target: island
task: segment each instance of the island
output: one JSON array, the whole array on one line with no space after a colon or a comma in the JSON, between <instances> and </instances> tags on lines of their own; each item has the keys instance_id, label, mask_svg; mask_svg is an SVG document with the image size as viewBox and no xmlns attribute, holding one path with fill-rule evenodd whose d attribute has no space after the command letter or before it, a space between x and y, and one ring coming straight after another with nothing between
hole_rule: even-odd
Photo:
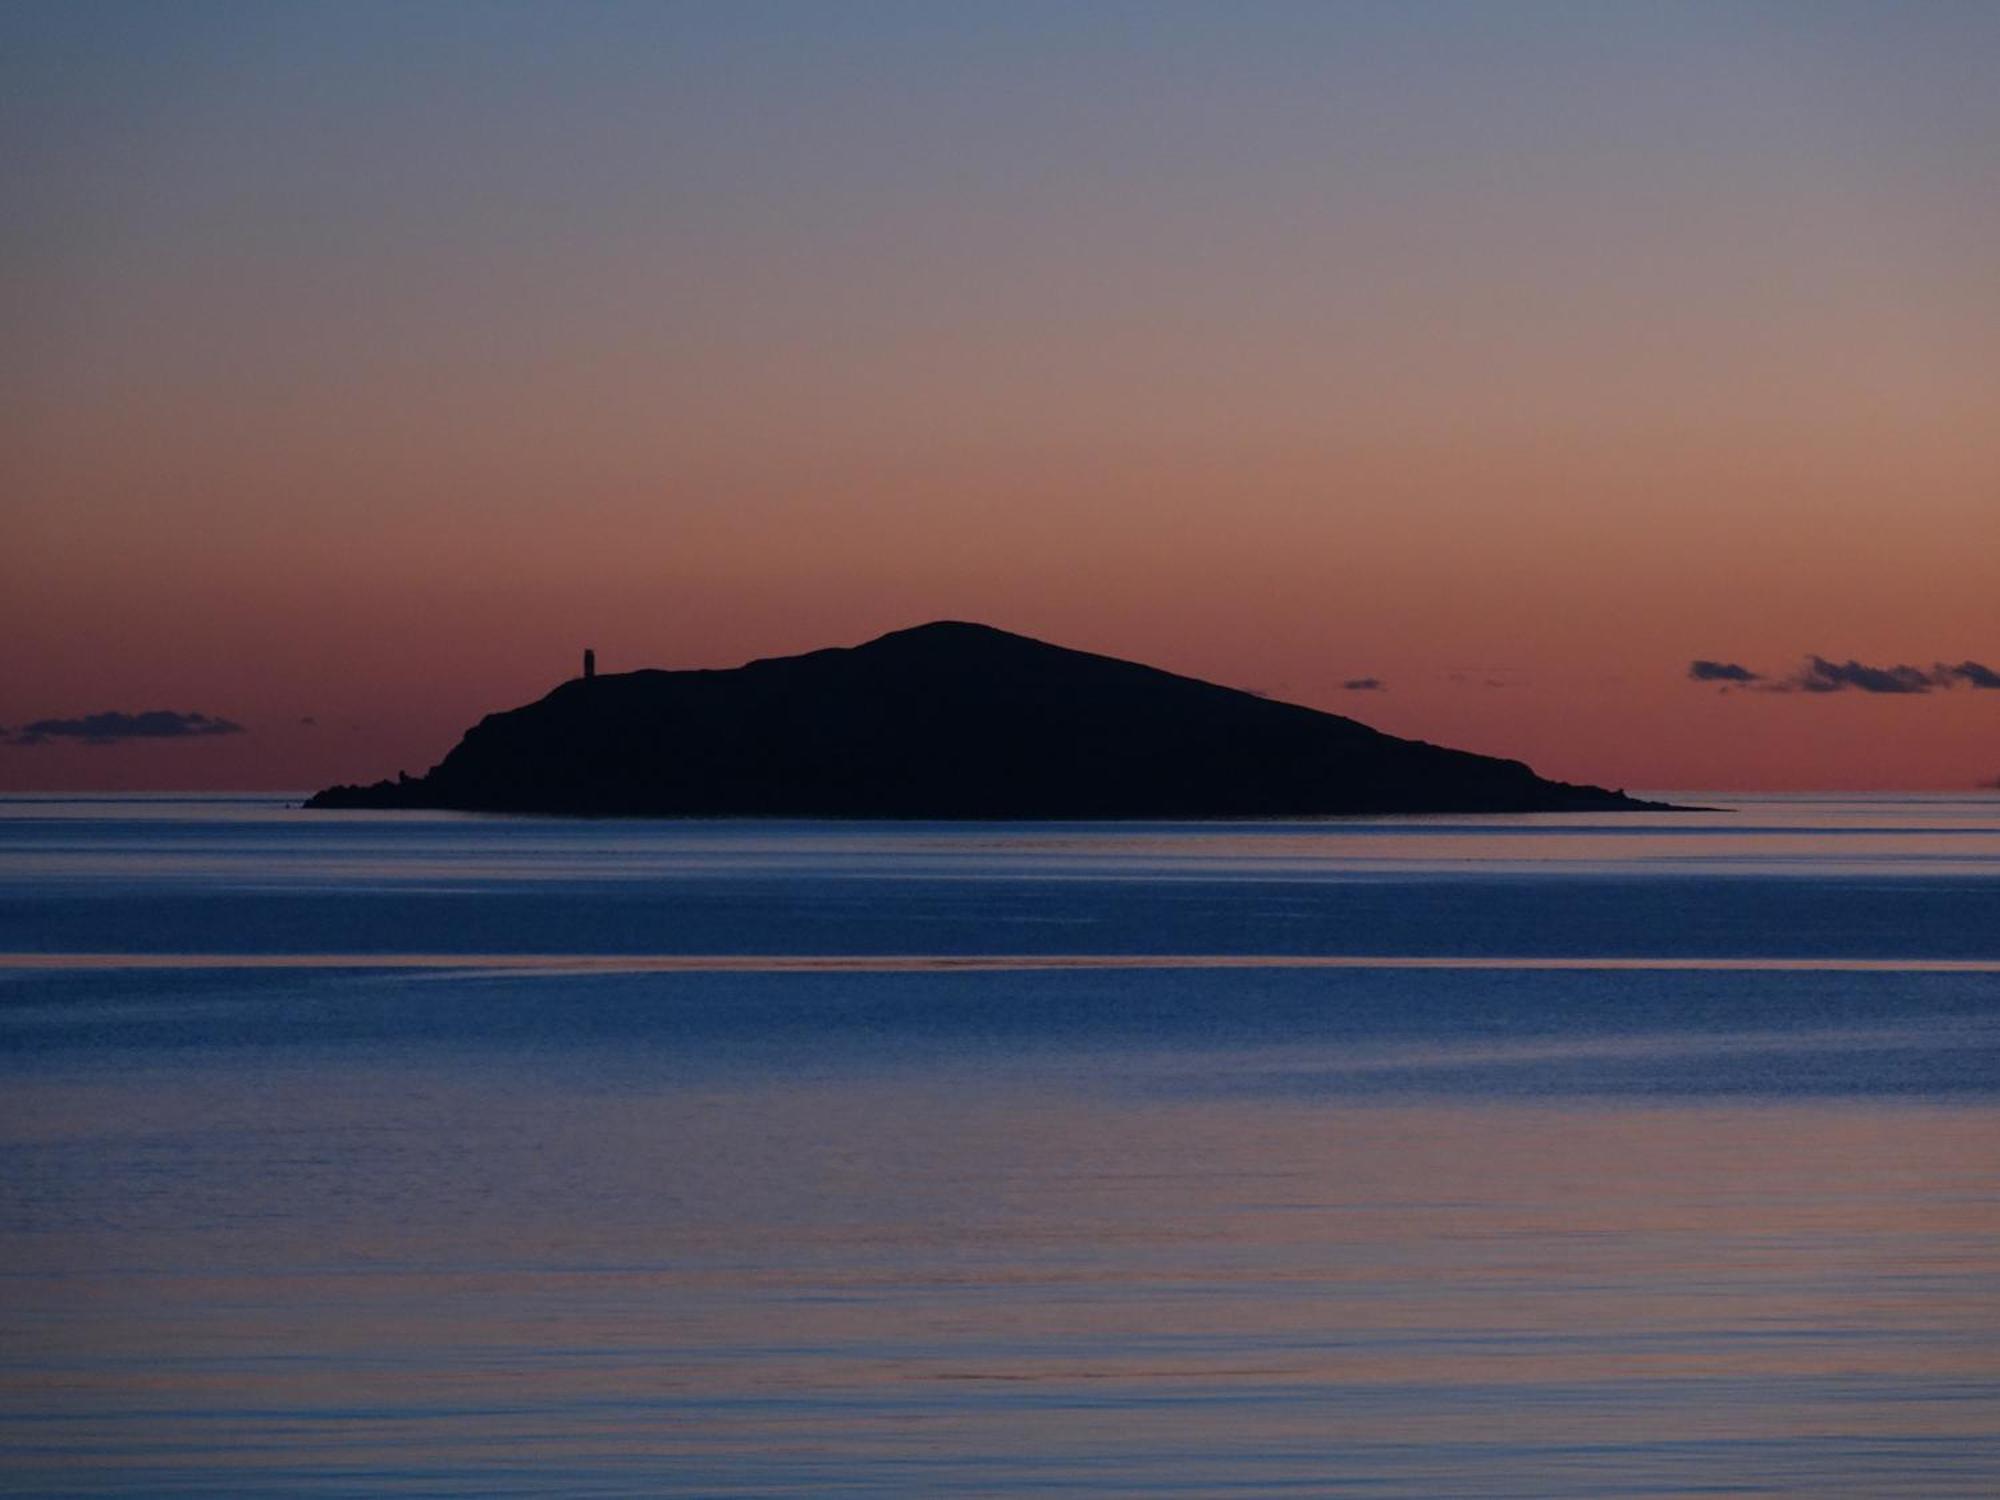
<instances>
[{"instance_id":1,"label":"island","mask_svg":"<svg viewBox=\"0 0 2000 1500\"><path fill-rule=\"evenodd\" d=\"M767 817L1005 820L1196 819L1428 813L1604 812L1664 808L1615 791L1542 779L1523 763L1391 736L1345 717L968 622L941 621L891 633L858 646L755 661L733 669L597 673L593 666L532 704L484 717L428 775L323 789L308 808L432 809L598 816Z\"/></svg>"}]
</instances>

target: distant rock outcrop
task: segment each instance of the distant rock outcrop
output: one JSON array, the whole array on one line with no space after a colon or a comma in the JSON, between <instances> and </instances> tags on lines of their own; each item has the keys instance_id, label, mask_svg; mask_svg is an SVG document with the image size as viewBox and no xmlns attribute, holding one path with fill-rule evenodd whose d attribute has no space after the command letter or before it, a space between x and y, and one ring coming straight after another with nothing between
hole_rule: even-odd
<instances>
[{"instance_id":1,"label":"distant rock outcrop","mask_svg":"<svg viewBox=\"0 0 2000 1500\"><path fill-rule=\"evenodd\" d=\"M1632 810L1658 806L1600 788L1542 780L1523 764L1385 735L1353 720L1116 659L1067 649L977 624L940 622L890 634L863 645L758 661L733 670L643 671L572 680L525 707L487 716L427 776L324 789L306 805L317 808L425 808L592 815L1013 819L1215 818L1353 814Z\"/></svg>"}]
</instances>

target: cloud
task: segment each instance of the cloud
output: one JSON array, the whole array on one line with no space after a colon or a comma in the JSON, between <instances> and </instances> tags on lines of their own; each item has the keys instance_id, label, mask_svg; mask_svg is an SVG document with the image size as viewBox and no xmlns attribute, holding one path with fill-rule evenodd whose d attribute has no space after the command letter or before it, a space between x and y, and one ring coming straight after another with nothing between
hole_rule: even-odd
<instances>
[{"instance_id":1,"label":"cloud","mask_svg":"<svg viewBox=\"0 0 2000 1500\"><path fill-rule=\"evenodd\" d=\"M1796 690L1811 693L1829 693L1852 689L1871 694L1918 694L1927 692L1934 685L1930 675L1918 668L1902 664L1891 667L1872 667L1851 659L1842 664L1812 654L1804 665L1788 682Z\"/></svg>"},{"instance_id":2,"label":"cloud","mask_svg":"<svg viewBox=\"0 0 2000 1500\"><path fill-rule=\"evenodd\" d=\"M1689 665L1687 676L1696 681L1746 684L1761 681L1762 675L1734 662L1722 662L1704 659L1694 659Z\"/></svg>"},{"instance_id":3,"label":"cloud","mask_svg":"<svg viewBox=\"0 0 2000 1500\"><path fill-rule=\"evenodd\" d=\"M1505 689L1529 685L1530 680L1524 669L1504 666L1489 667L1470 667L1450 670L1447 675L1450 682L1459 686L1475 686L1486 689Z\"/></svg>"},{"instance_id":4,"label":"cloud","mask_svg":"<svg viewBox=\"0 0 2000 1500\"><path fill-rule=\"evenodd\" d=\"M1387 686L1384 680L1370 676L1345 680L1342 684L1343 689L1349 691L1385 691Z\"/></svg>"},{"instance_id":5,"label":"cloud","mask_svg":"<svg viewBox=\"0 0 2000 1500\"><path fill-rule=\"evenodd\" d=\"M14 732L9 742L19 746L32 746L59 739L102 745L141 740L174 739L238 734L246 732L242 726L229 720L198 713L183 713L165 710L150 710L134 714L121 711L105 711L70 719L47 718L30 722Z\"/></svg>"},{"instance_id":6,"label":"cloud","mask_svg":"<svg viewBox=\"0 0 2000 1500\"><path fill-rule=\"evenodd\" d=\"M1812 653L1798 669L1782 677L1771 677L1736 662L1699 659L1691 661L1686 674L1689 680L1749 687L1761 692L1827 694L1849 691L1889 695L1918 695L1965 684L1977 689L2000 689L2000 672L1968 658L1956 664L1937 662L1930 671L1910 665L1872 666L1851 658L1841 663Z\"/></svg>"},{"instance_id":7,"label":"cloud","mask_svg":"<svg viewBox=\"0 0 2000 1500\"><path fill-rule=\"evenodd\" d=\"M1954 665L1939 663L1935 673L1935 680L1941 685L1950 685L1956 681L1961 681L1979 689L2000 689L2000 673L1976 661L1966 660Z\"/></svg>"}]
</instances>

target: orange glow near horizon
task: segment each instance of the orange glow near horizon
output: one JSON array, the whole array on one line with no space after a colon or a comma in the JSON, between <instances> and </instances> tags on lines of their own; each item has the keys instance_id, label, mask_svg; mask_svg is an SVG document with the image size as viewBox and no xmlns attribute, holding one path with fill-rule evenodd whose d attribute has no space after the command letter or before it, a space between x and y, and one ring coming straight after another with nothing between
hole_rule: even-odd
<instances>
[{"instance_id":1,"label":"orange glow near horizon","mask_svg":"<svg viewBox=\"0 0 2000 1500\"><path fill-rule=\"evenodd\" d=\"M1162 11L1149 29L1037 16L979 26L823 17L814 47L719 13L618 13L617 37L467 11L442 42L424 18L305 16L175 36L160 62L134 38L44 17L13 53L44 177L0 183L24 237L6 256L19 304L0 429L0 724L157 707L227 716L252 732L195 743L0 745L0 788L307 787L430 766L479 715L539 696L595 645L603 668L728 666L946 617L972 619L1349 714L1392 732L1525 759L1546 775L1635 788L1964 788L2000 777L2000 691L1962 687L1916 695L1725 693L1685 678L1697 656L1785 674L1808 653L1881 664L2000 660L2000 269L1992 198L1967 190L2000 111L1973 68L1992 18L1814 29L1771 10L1704 20L1460 20L1462 37L1357 8L1340 21L1302 10L1232 27ZM384 61L394 43L439 47L437 92Z\"/></svg>"}]
</instances>

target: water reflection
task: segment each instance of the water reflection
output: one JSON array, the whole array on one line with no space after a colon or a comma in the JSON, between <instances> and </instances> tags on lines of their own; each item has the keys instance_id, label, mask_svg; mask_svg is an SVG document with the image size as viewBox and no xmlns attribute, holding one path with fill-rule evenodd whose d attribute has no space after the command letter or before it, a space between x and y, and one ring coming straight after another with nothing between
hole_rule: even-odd
<instances>
[{"instance_id":1,"label":"water reflection","mask_svg":"<svg viewBox=\"0 0 2000 1500\"><path fill-rule=\"evenodd\" d=\"M1980 1494L2000 1458L2000 1229L1993 1110L1764 1103L1755 1107L1345 1105L1181 1094L1163 1078L961 1071L652 1088L642 1069L507 1063L423 1069L320 1058L249 1076L233 1067L28 1085L41 1189L8 1228L6 1405L17 1473L198 1489L302 1482L465 1492L640 1489L668 1493L981 1490L1607 1494L1728 1485L1811 1494Z\"/></svg>"},{"instance_id":2,"label":"water reflection","mask_svg":"<svg viewBox=\"0 0 2000 1500\"><path fill-rule=\"evenodd\" d=\"M305 813L285 799L0 797L0 880L131 880L153 885L222 881L257 889L408 888L660 880L673 877L788 874L857 879L1101 879L1194 876L1210 880L1490 872L1712 874L2000 876L2000 795L1796 798L1674 793L1706 807L1692 812L1332 819L1251 822L982 824L667 820L567 820L438 813Z\"/></svg>"},{"instance_id":3,"label":"water reflection","mask_svg":"<svg viewBox=\"0 0 2000 1500\"><path fill-rule=\"evenodd\" d=\"M269 801L1 802L0 1051L0 1487L27 1493L736 1494L1991 1495L2000 1472L2000 802L1765 799L1678 818L1026 827L584 823L397 815L310 819Z\"/></svg>"}]
</instances>

